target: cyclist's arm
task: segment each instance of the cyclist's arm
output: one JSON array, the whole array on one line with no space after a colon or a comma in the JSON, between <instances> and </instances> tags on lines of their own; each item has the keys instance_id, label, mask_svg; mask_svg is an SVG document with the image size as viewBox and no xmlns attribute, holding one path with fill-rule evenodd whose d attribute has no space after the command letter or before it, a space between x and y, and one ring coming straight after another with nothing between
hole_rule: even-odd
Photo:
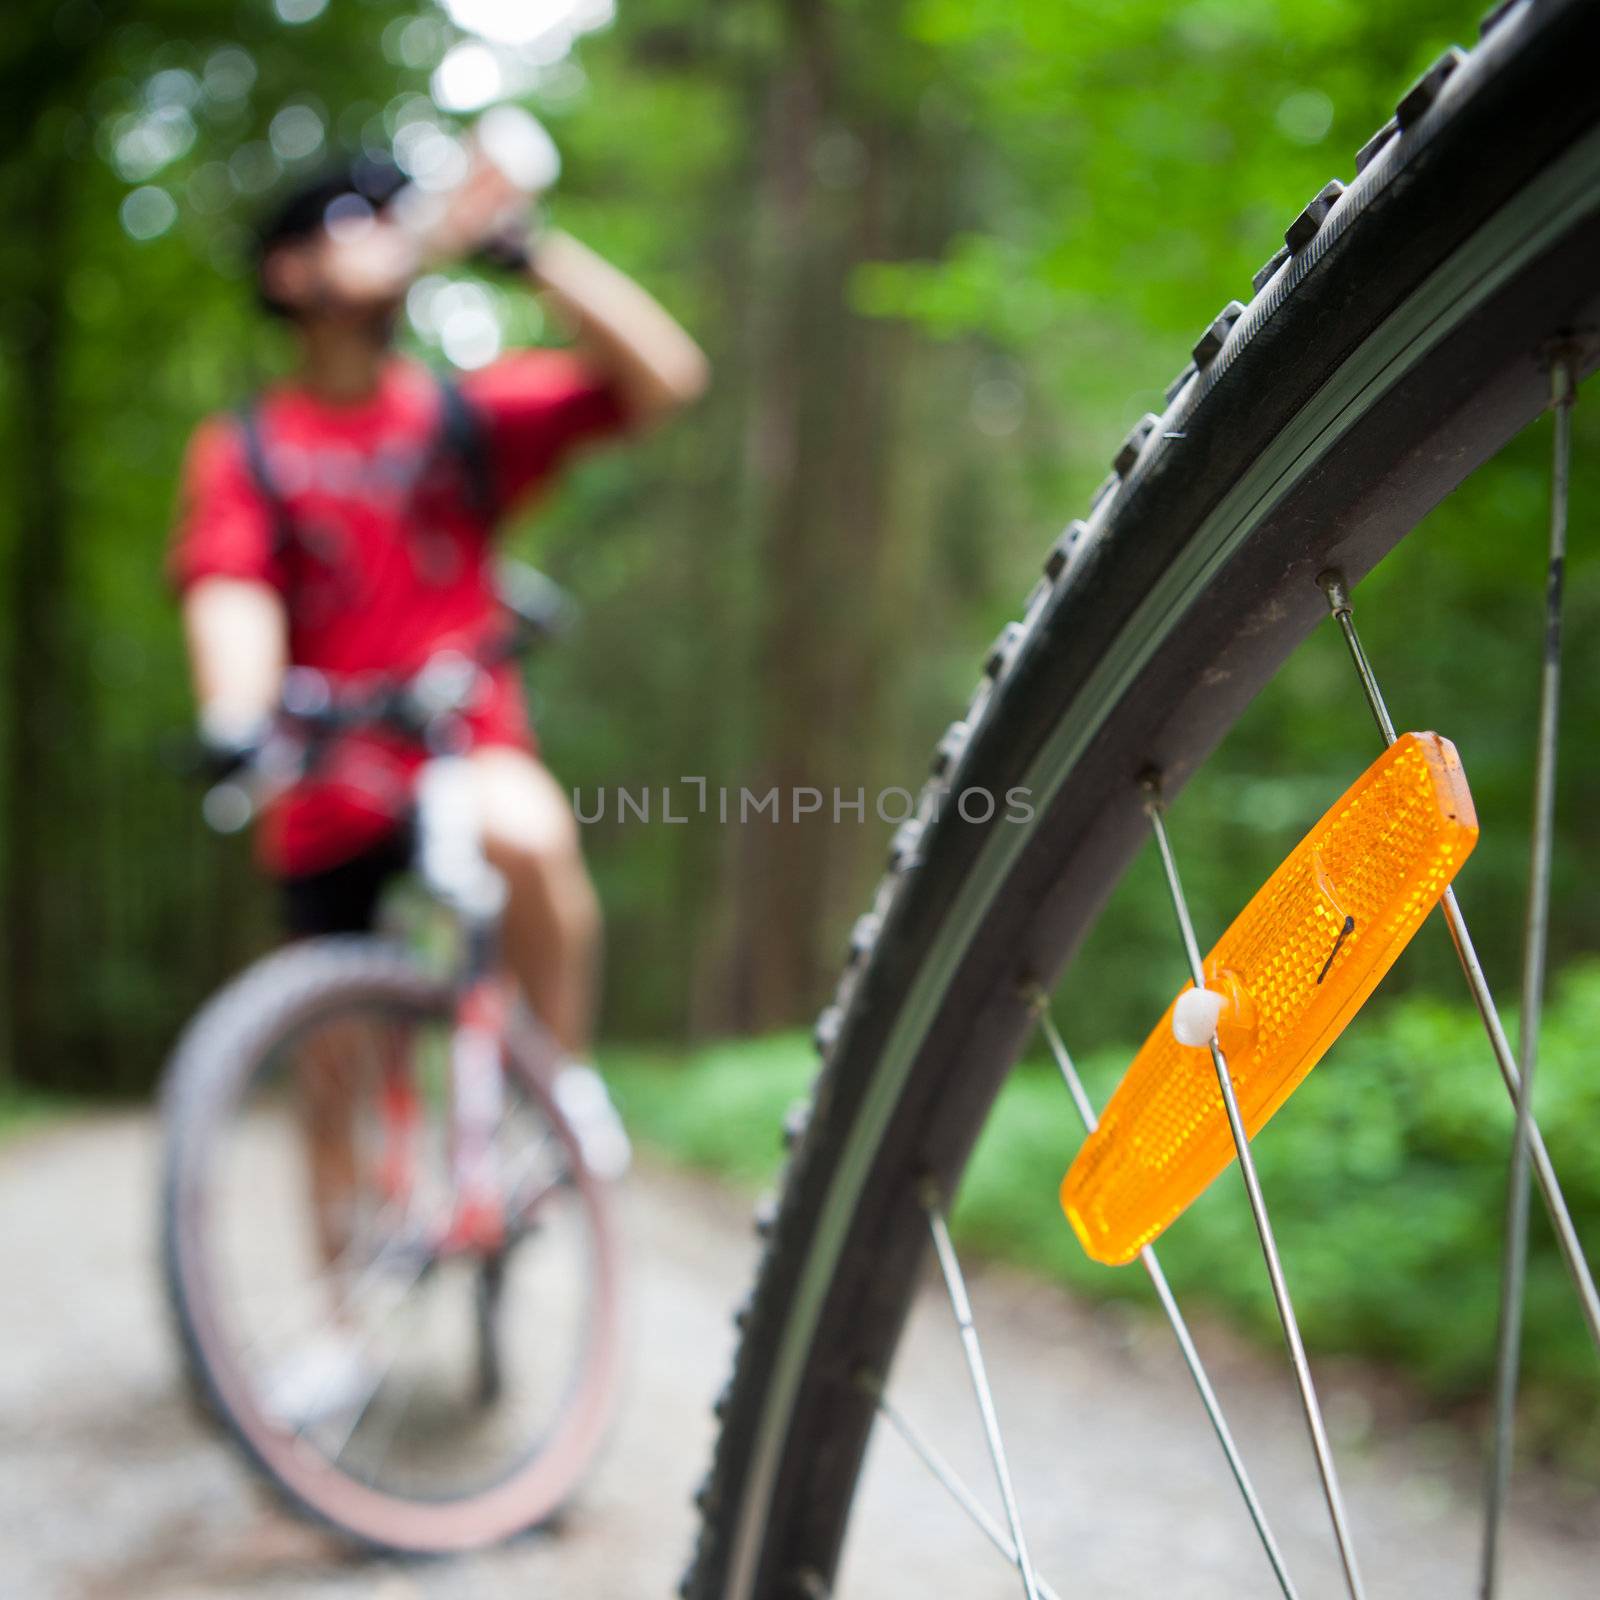
<instances>
[{"instance_id":1,"label":"cyclist's arm","mask_svg":"<svg viewBox=\"0 0 1600 1600\"><path fill-rule=\"evenodd\" d=\"M642 427L699 398L709 382L709 364L695 341L652 296L611 264L567 234L550 228L538 235L529 274L531 282L572 326L585 357L615 386L631 424Z\"/></svg>"},{"instance_id":2,"label":"cyclist's arm","mask_svg":"<svg viewBox=\"0 0 1600 1600\"><path fill-rule=\"evenodd\" d=\"M288 627L272 512L250 470L238 420L220 415L202 423L191 440L184 466L179 515L168 570L181 598L183 624L203 732L220 744L246 744L276 709L287 652Z\"/></svg>"},{"instance_id":3,"label":"cyclist's arm","mask_svg":"<svg viewBox=\"0 0 1600 1600\"><path fill-rule=\"evenodd\" d=\"M220 743L241 743L252 737L276 710L287 657L287 613L282 594L268 582L212 575L190 584L183 596L181 611L203 733Z\"/></svg>"}]
</instances>

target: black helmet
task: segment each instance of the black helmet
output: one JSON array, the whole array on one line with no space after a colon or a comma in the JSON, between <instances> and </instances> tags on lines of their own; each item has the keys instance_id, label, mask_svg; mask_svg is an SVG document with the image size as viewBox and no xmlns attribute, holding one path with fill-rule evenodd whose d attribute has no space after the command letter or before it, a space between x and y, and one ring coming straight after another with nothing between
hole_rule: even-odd
<instances>
[{"instance_id":1,"label":"black helmet","mask_svg":"<svg viewBox=\"0 0 1600 1600\"><path fill-rule=\"evenodd\" d=\"M386 156L369 152L325 166L316 176L298 182L272 204L263 215L256 230L254 255L258 296L265 309L276 315L288 315L290 308L274 298L264 286L260 270L268 255L277 247L309 236L343 211L346 205L364 206L375 212L382 210L407 181L400 169Z\"/></svg>"}]
</instances>

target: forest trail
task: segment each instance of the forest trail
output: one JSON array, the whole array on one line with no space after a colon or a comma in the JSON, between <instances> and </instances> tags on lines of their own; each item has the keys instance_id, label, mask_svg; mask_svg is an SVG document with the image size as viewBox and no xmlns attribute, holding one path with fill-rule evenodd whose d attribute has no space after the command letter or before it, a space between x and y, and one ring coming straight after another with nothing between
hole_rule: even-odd
<instances>
[{"instance_id":1,"label":"forest trail","mask_svg":"<svg viewBox=\"0 0 1600 1600\"><path fill-rule=\"evenodd\" d=\"M131 1112L59 1124L0 1144L0 1596L5 1600L324 1600L357 1595L374 1600L669 1600L693 1535L689 1498L711 1445L710 1403L732 1355L731 1308L744 1290L756 1251L743 1196L650 1164L630 1180L625 1210L633 1275L633 1372L616 1434L591 1483L558 1529L470 1559L408 1564L358 1559L273 1507L183 1396L154 1264L155 1124ZM1017 1273L974 1272L974 1299L1036 1562L1063 1595L1268 1596L1273 1586L1171 1344L1141 1318L1085 1306ZM1390 1431L1382 1391L1363 1373L1323 1374L1371 1595L1428 1599L1472 1593L1478 1470L1452 1429ZM841 1596L960 1594L967 1600L1015 1596L1018 1582L894 1438L881 1431L871 1450L864 1516L847 1552ZM1210 1329L1202 1341L1306 1600L1337 1593L1320 1505L1291 1392L1279 1364ZM988 1504L996 1505L947 1308L931 1284L909 1334L915 1364L894 1395ZM1548 1481L1522 1482L1505 1593L1554 1600L1593 1593L1595 1504ZM1097 1456L1086 1473L1079 1447Z\"/></svg>"}]
</instances>

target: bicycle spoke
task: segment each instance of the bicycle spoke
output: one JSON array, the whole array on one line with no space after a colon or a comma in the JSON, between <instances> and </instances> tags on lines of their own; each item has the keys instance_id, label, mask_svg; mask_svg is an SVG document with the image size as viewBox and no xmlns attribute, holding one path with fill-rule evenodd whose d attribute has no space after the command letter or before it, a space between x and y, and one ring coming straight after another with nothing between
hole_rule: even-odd
<instances>
[{"instance_id":1,"label":"bicycle spoke","mask_svg":"<svg viewBox=\"0 0 1600 1600\"><path fill-rule=\"evenodd\" d=\"M298 1285L266 1291L263 1297L278 1305L289 1302L286 1308L271 1316L267 1326L250 1332L242 1347L243 1356L252 1360L261 1349L282 1342L283 1335L297 1324L304 1325L311 1316L310 1332L319 1332L342 1314L358 1287L384 1266L395 1248L398 1235L391 1233L375 1254L338 1288L345 1272L358 1260L366 1238L353 1238L310 1279L310 1286L328 1284L330 1292L321 1312L308 1312L303 1302L307 1288ZM372 1231L376 1232L394 1207L387 1202L374 1219Z\"/></svg>"},{"instance_id":2,"label":"bicycle spoke","mask_svg":"<svg viewBox=\"0 0 1600 1600\"><path fill-rule=\"evenodd\" d=\"M888 1399L880 1385L864 1374L861 1381L882 1416L1009 1564L1021 1571L1017 1550L1013 1542L949 1464ZM1060 1600L1056 1592L1044 1579L1035 1577L1037 1592L1045 1600Z\"/></svg>"},{"instance_id":3,"label":"bicycle spoke","mask_svg":"<svg viewBox=\"0 0 1600 1600\"><path fill-rule=\"evenodd\" d=\"M364 1380L359 1398L349 1409L349 1419L334 1448L324 1451L329 1460L337 1463L344 1456L372 1405L400 1356L402 1347L399 1341L391 1339L385 1353L375 1364ZM416 1380L416 1369L407 1383L400 1410L407 1408ZM386 1314L384 1324L410 1300L409 1291ZM385 1447L392 1441L393 1429L391 1425Z\"/></svg>"},{"instance_id":4,"label":"bicycle spoke","mask_svg":"<svg viewBox=\"0 0 1600 1600\"><path fill-rule=\"evenodd\" d=\"M501 1190L509 1197L515 1197L519 1189L538 1173L542 1179L537 1193L541 1199L548 1190L571 1178L571 1172L554 1133L547 1128L540 1132L536 1141L522 1147L508 1164L501 1178ZM538 1170L545 1165L545 1158L554 1149L559 1159L541 1175Z\"/></svg>"},{"instance_id":5,"label":"bicycle spoke","mask_svg":"<svg viewBox=\"0 0 1600 1600\"><path fill-rule=\"evenodd\" d=\"M381 1431L376 1434L376 1443L371 1429L364 1441L372 1465L370 1469L371 1476L378 1477L387 1463L401 1424L407 1416L422 1376L420 1364L413 1364L404 1374L396 1395L392 1392L386 1420L380 1418ZM334 1459L341 1459L352 1441L356 1430L353 1426L342 1443ZM363 1407L363 1416L357 1418L358 1425L363 1419L366 1411Z\"/></svg>"},{"instance_id":6,"label":"bicycle spoke","mask_svg":"<svg viewBox=\"0 0 1600 1600\"><path fill-rule=\"evenodd\" d=\"M1333 1457L1304 1346L1228 1068L1214 1035L1210 1050L1237 1157L1291 1361L1347 1585L1352 1600L1363 1600L1364 1594ZM1198 990L1205 987L1204 967L1161 813L1159 794L1153 781L1147 783L1147 812L1153 830L1194 985Z\"/></svg>"},{"instance_id":7,"label":"bicycle spoke","mask_svg":"<svg viewBox=\"0 0 1600 1600\"><path fill-rule=\"evenodd\" d=\"M926 1205L929 1227L950 1302L957 1322L991 1458L1006 1515L1015 1559L1027 1600L1039 1600L1040 1591L1025 1540L982 1353L963 1276L937 1196L928 1195Z\"/></svg>"},{"instance_id":8,"label":"bicycle spoke","mask_svg":"<svg viewBox=\"0 0 1600 1600\"><path fill-rule=\"evenodd\" d=\"M412 1303L412 1294L428 1269L428 1263L423 1262L402 1282L397 1282L398 1290L387 1303L378 1309L376 1321L357 1334L352 1348L364 1357L367 1351L389 1327L398 1313ZM346 1448L389 1371L401 1354L400 1346L391 1342L388 1352L366 1377L361 1397L354 1407L354 1416L338 1448L329 1458L336 1459ZM305 1435L315 1424L314 1417L327 1397L332 1380L328 1379L319 1389L309 1410L310 1418L294 1427L296 1438Z\"/></svg>"},{"instance_id":9,"label":"bicycle spoke","mask_svg":"<svg viewBox=\"0 0 1600 1600\"><path fill-rule=\"evenodd\" d=\"M1524 1298L1529 1198L1528 1171L1533 1092L1545 976L1560 693L1562 601L1571 456L1571 414L1575 396L1573 374L1566 358L1557 358L1551 367L1555 417L1546 607L1525 926L1519 1051L1520 1073L1509 1175L1496 1360L1495 1423L1486 1501L1480 1587L1483 1600L1493 1600L1497 1585L1499 1531L1510 1478Z\"/></svg>"},{"instance_id":10,"label":"bicycle spoke","mask_svg":"<svg viewBox=\"0 0 1600 1600\"><path fill-rule=\"evenodd\" d=\"M1593 1341L1600 1350L1600 1296L1541 1132L1531 1112L1524 1132L1531 1166ZM1453 886L1440 897L1446 924L1503 1079L1515 1105L1520 1100L1522 1079ZM1386 743L1394 743L1395 728L1354 624L1350 598L1341 573L1327 572L1318 579L1342 633L1374 717Z\"/></svg>"},{"instance_id":11,"label":"bicycle spoke","mask_svg":"<svg viewBox=\"0 0 1600 1600\"><path fill-rule=\"evenodd\" d=\"M1151 1245L1143 1248L1138 1255L1166 1316L1264 1550L1286 1600L1297 1600L1297 1593L1283 1559L1189 1329ZM1092 1132L1098 1126L1098 1117L1048 1007L1048 996L1035 986L1031 996L1041 1029L1086 1131Z\"/></svg>"},{"instance_id":12,"label":"bicycle spoke","mask_svg":"<svg viewBox=\"0 0 1600 1600\"><path fill-rule=\"evenodd\" d=\"M349 1322L354 1314L365 1315L380 1289L399 1287L399 1296L386 1312L380 1309L379 1315L384 1321L415 1287L432 1264L432 1254L410 1242L397 1237L386 1242L377 1253L326 1305L321 1316L311 1325L307 1342L312 1342L325 1330ZM414 1256L407 1264L404 1277L389 1277L391 1265L404 1259L409 1248ZM246 1349L252 1351L260 1349L262 1342L258 1335ZM312 1282L322 1282L320 1276Z\"/></svg>"}]
</instances>

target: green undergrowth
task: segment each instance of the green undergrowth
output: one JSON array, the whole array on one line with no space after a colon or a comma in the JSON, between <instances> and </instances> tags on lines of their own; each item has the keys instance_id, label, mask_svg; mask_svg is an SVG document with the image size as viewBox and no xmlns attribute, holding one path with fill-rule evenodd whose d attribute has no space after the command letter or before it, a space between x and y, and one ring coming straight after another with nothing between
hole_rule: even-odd
<instances>
[{"instance_id":1,"label":"green undergrowth","mask_svg":"<svg viewBox=\"0 0 1600 1600\"><path fill-rule=\"evenodd\" d=\"M1363 1014L1254 1144L1306 1338L1317 1351L1374 1359L1403 1370L1437 1403L1472 1407L1488 1389L1494 1340L1510 1107L1475 1015L1468 1008L1412 996ZM815 1068L809 1042L799 1034L717 1044L687 1054L616 1047L605 1060L624 1114L642 1142L677 1160L754 1187L771 1182L780 1166L782 1114L809 1086ZM1031 1268L1096 1298L1150 1299L1138 1268L1107 1269L1086 1259L1060 1213L1055 1191L1080 1137L1069 1103L1049 1062L1030 1058L1012 1075L965 1177L954 1218L958 1236L978 1254ZM1600 1035L1600 963L1568 970L1548 1005L1538 1068L1538 1113L1577 1225L1594 1255L1600 1237L1600 1092L1594 1042ZM1600 1462L1592 1402L1593 1355L1541 1208L1534 1204L1524 1368L1525 1437L1574 1462ZM1160 1242L1163 1264L1186 1305L1224 1317L1269 1345L1279 1334L1242 1188L1230 1174L1215 1185ZM1106 1098L1127 1061L1102 1054L1079 1063L1097 1101Z\"/></svg>"},{"instance_id":2,"label":"green undergrowth","mask_svg":"<svg viewBox=\"0 0 1600 1600\"><path fill-rule=\"evenodd\" d=\"M6 1140L65 1114L68 1105L60 1098L0 1084L0 1143Z\"/></svg>"}]
</instances>

